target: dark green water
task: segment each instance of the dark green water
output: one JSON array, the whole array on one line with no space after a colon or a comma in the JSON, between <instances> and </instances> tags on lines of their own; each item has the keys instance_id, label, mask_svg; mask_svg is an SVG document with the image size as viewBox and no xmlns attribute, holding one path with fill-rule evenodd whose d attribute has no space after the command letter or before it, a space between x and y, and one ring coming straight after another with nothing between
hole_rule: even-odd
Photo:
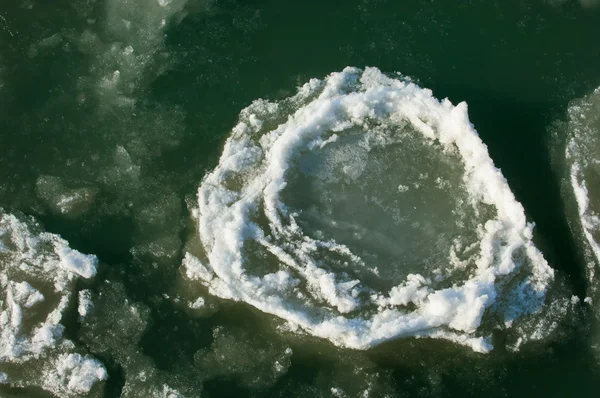
<instances>
[{"instance_id":1,"label":"dark green water","mask_svg":"<svg viewBox=\"0 0 600 398\"><path fill-rule=\"evenodd\" d=\"M49 232L59 234L80 252L96 254L101 262L97 277L81 286L114 298L98 302L105 312L87 325L78 322L75 308L65 317L66 336L106 365L110 378L96 387L95 396L118 397L133 369L155 369L156 379L138 385L167 384L187 396L333 396L332 388L340 388L348 396L359 396L370 384L371 396L593 397L600 393L600 362L593 343L595 316L585 308L568 317L551 338L512 354L500 349L484 356L440 340L399 339L366 351L343 350L315 338L291 337L276 330L280 322L246 305L208 298L212 309L199 317L167 297L175 297L184 245L195 229L187 209L205 173L216 166L223 145L241 110L257 98L280 99L293 94L297 85L349 66L375 66L386 72L399 71L431 89L436 97L468 102L470 118L530 219L536 223L536 244L571 292L583 299L594 282L587 279L582 258L567 223L560 191L560 172L552 167L549 125L564 118L568 103L600 86L600 8L585 7L575 0L556 5L545 1L385 1L277 1L191 0L169 19L165 30L127 35L106 28L110 0L34 1L3 0L0 6L0 204L7 212L34 215ZM41 175L59 176L67 187L94 189L94 199L82 214L60 214L41 195L38 180ZM98 94L99 82L113 69L121 69L122 84L117 91L135 102L135 106L117 106L112 94ZM142 55L131 68L109 55L113 43L131 44ZM115 318L129 316L118 304L126 299L143 310L145 326L119 325ZM136 30L155 22L138 0L126 11ZM293 350L287 371L275 376L270 364L287 346ZM2 396L46 396L34 387L0 386ZM94 33L102 45L87 44L81 37L86 30ZM127 396L151 396L139 386ZM212 332L216 327L226 332L222 338ZM128 154L119 158L119 146Z\"/></svg>"}]
</instances>

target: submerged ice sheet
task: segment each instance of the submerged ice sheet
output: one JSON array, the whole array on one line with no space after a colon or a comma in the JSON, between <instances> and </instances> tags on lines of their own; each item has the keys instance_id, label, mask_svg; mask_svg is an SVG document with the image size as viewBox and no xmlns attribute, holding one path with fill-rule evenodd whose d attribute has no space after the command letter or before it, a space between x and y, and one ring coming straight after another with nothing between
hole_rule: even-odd
<instances>
[{"instance_id":1,"label":"submerged ice sheet","mask_svg":"<svg viewBox=\"0 0 600 398\"><path fill-rule=\"evenodd\" d=\"M0 307L0 370L3 382L17 387L26 386L38 386L60 396L72 396L89 392L95 383L107 379L107 373L103 365L91 356L78 354L74 343L63 337L64 327L61 323L62 316L69 305L77 278L92 278L95 274L98 261L95 256L83 254L70 248L65 240L56 235L44 232L34 221L0 211Z\"/></svg>"},{"instance_id":2,"label":"submerged ice sheet","mask_svg":"<svg viewBox=\"0 0 600 398\"><path fill-rule=\"evenodd\" d=\"M513 327L523 316L540 310L554 273L532 242L532 228L501 173L494 165L468 118L466 103L456 105L435 99L430 92L399 76L390 79L375 68L347 68L322 80L314 79L302 86L295 96L277 103L259 100L243 110L215 170L206 176L198 190L198 214L199 232L203 250L197 257L188 254L183 262L186 277L203 282L213 295L245 302L288 321L293 326L342 346L363 349L401 336L430 336L449 339L484 353L492 348L489 336L494 327Z\"/></svg>"},{"instance_id":3,"label":"submerged ice sheet","mask_svg":"<svg viewBox=\"0 0 600 398\"><path fill-rule=\"evenodd\" d=\"M120 396L125 398L150 397L190 397L199 396L202 389L201 379L189 380L184 373L173 373L158 369L152 358L144 354L144 350L140 348L140 342L149 329L151 309L142 303L133 301L127 296L124 286L118 282L105 281L98 285L97 293L87 291L80 295L80 303L93 303L93 306L87 306L84 311L80 311L81 319L81 326L78 338L92 350L100 355L110 358L122 368L124 379L124 384Z\"/></svg>"},{"instance_id":4,"label":"submerged ice sheet","mask_svg":"<svg viewBox=\"0 0 600 398\"><path fill-rule=\"evenodd\" d=\"M600 96L600 87L592 93L571 103L568 109L568 122L559 125L557 129L560 134L567 133L564 159L566 172L564 190L569 196L566 201L575 204L576 211L571 218L570 224L576 235L581 236L580 242L586 258L588 277L590 281L594 280L600 261L600 158ZM591 283L592 290L596 290L595 283Z\"/></svg>"}]
</instances>

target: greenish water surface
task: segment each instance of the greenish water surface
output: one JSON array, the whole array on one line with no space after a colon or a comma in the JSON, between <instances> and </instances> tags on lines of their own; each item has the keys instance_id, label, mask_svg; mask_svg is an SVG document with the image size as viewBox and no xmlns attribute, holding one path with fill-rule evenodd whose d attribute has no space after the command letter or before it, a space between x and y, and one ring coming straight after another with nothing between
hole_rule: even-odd
<instances>
[{"instance_id":1,"label":"greenish water surface","mask_svg":"<svg viewBox=\"0 0 600 398\"><path fill-rule=\"evenodd\" d=\"M600 9L590 2L525 0L419 1L363 0L331 1L187 0L173 13L162 15L143 5L155 1L81 0L61 1L3 0L0 6L0 206L8 212L35 216L49 232L61 235L74 249L99 256L99 275L78 285L100 295L97 303L105 312L86 324L79 321L74 304L65 317L66 336L105 364L110 378L93 389L94 396L119 397L130 375L147 368L155 370L158 385L167 384L187 396L325 396L359 396L369 389L369 396L438 397L594 397L600 393L600 357L594 344L596 333L594 310L585 307L568 316L549 339L523 347L517 354L501 348L483 355L442 340L409 338L392 341L364 351L343 349L309 336L290 336L279 329L281 322L245 304L216 299L203 291L209 310L197 315L173 298L194 287L181 286L179 266L196 228L189 211L202 177L216 166L226 138L237 121L240 110L259 98L278 100L289 96L311 77L322 78L349 65L360 67L374 66L387 73L400 72L433 91L435 97L468 102L470 119L530 220L535 222L535 242L570 293L583 299L598 281L587 278L582 255L568 224L560 189L561 172L552 161L554 147L549 126L565 117L568 104L600 86ZM94 200L69 214L53 209L53 196L40 185L40 176L55 176L63 182L59 189L89 188ZM0 396L49 396L37 387L0 386ZM125 301L141 310L140 324L118 323L117 317L129 317L120 304ZM286 357L290 364L280 375L272 370L272 361ZM136 32L124 33L113 26L127 17ZM120 69L119 81L114 89L101 82ZM130 44L138 58L130 62L119 56ZM127 396L149 396L140 387ZM282 354L288 346L294 352L289 358Z\"/></svg>"}]
</instances>

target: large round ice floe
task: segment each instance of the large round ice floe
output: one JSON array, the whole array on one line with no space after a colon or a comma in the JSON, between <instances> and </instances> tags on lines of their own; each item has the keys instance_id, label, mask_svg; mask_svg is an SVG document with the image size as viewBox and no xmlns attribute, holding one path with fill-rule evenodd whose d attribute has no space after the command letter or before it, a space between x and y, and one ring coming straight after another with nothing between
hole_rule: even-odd
<instances>
[{"instance_id":1,"label":"large round ice floe","mask_svg":"<svg viewBox=\"0 0 600 398\"><path fill-rule=\"evenodd\" d=\"M489 337L494 326L508 327L524 315L540 310L554 273L532 242L532 229L502 174L494 165L468 117L467 105L436 100L429 91L400 76L388 77L375 68L347 68L322 80L311 79L292 97L279 102L256 101L241 112L239 124L232 131L216 169L206 176L198 190L198 224L203 253L198 256L187 255L183 265L188 278L200 280L214 295L245 302L284 319L312 335L328 339L336 345L362 349L402 336L433 336L452 340L484 352L492 348Z\"/></svg>"}]
</instances>

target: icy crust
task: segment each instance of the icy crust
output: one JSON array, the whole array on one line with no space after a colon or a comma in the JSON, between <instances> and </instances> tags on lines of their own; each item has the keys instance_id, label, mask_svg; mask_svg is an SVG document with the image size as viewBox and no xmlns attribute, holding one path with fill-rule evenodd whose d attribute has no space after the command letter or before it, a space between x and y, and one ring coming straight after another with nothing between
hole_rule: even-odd
<instances>
[{"instance_id":1,"label":"icy crust","mask_svg":"<svg viewBox=\"0 0 600 398\"><path fill-rule=\"evenodd\" d=\"M63 313L69 304L77 277L90 278L95 275L98 261L95 256L82 254L70 248L67 242L59 236L41 231L40 227L32 220L0 212L0 369L5 375L4 382L16 386L37 385L60 396L69 396L89 392L94 383L107 378L106 370L98 360L75 352L75 345L63 337L64 326L60 323Z\"/></svg>"},{"instance_id":2,"label":"icy crust","mask_svg":"<svg viewBox=\"0 0 600 398\"><path fill-rule=\"evenodd\" d=\"M600 87L591 94L570 104L568 111L569 120L565 127L569 134L565 151L566 166L568 171L567 182L576 204L578 219L572 227L581 232L584 238L583 242L588 264L588 277L592 280L595 275L597 266L600 262L600 200L598 174L600 170L600 159L598 155L600 148Z\"/></svg>"},{"instance_id":3,"label":"icy crust","mask_svg":"<svg viewBox=\"0 0 600 398\"><path fill-rule=\"evenodd\" d=\"M469 120L465 102L455 106L447 100L437 101L430 91L399 77L390 79L375 68L361 70L349 67L322 80L314 79L302 86L294 97L275 103L258 100L241 112L239 124L233 129L216 169L205 177L198 191L198 224L204 259L186 255L183 270L188 278L202 281L214 295L248 303L265 312L279 316L300 329L340 346L362 349L403 336L430 336L452 340L481 352L492 350L489 334L494 326L510 327L522 316L542 309L546 291L554 273L532 242L532 225L527 223L523 208L516 200L501 172L495 166ZM453 153L461 160L455 164L462 169L462 183L455 193L467 192L468 199L456 213L474 211L474 221L454 226L458 241L462 230L469 229L476 238L475 242L458 242L445 248L446 258L433 274L410 273L403 282L384 292L344 268L355 269L369 264L344 245L328 237L318 238L306 233L297 221L302 215L291 210L282 198L303 192L284 192L301 159L308 153L317 153L360 130L376 147L393 148L396 131L407 131L409 144L427 142L432 158L443 152ZM363 171L354 172L361 160L350 158L344 172L353 178ZM494 313L488 326L479 330L487 310ZM403 185L395 185L396 195L403 195ZM394 242L400 247L413 242L408 240ZM408 168L420 168L417 161Z\"/></svg>"}]
</instances>

